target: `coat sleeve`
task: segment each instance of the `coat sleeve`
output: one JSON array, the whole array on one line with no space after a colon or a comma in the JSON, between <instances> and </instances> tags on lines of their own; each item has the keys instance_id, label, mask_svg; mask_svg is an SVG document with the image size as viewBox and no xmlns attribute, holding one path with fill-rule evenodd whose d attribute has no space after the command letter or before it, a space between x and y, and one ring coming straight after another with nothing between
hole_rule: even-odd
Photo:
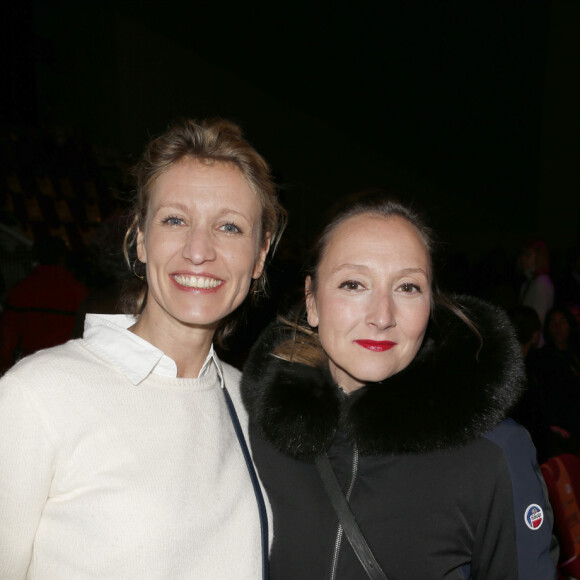
<instances>
[{"instance_id":1,"label":"coat sleeve","mask_svg":"<svg viewBox=\"0 0 580 580\"><path fill-rule=\"evenodd\" d=\"M26 578L31 559L35 535L49 492L53 469L54 446L43 418L28 395L23 385L15 383L9 375L0 381L0 579L18 580Z\"/></svg>"},{"instance_id":2,"label":"coat sleeve","mask_svg":"<svg viewBox=\"0 0 580 580\"><path fill-rule=\"evenodd\" d=\"M546 486L537 463L535 449L526 430L510 419L492 431L487 437L503 451L495 468L497 473L495 488L488 505L488 512L482 519L476 535L473 552L472 569L473 578L479 580L491 580L510 577L519 580L552 580L557 577L558 545L552 533L553 523L553 513L548 499Z\"/></svg>"}]
</instances>

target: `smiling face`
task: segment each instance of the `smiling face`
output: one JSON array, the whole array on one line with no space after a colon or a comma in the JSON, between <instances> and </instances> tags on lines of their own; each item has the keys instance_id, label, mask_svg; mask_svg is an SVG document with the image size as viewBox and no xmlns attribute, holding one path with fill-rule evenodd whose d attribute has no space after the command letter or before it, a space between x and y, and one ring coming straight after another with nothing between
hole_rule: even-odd
<instances>
[{"instance_id":1,"label":"smiling face","mask_svg":"<svg viewBox=\"0 0 580 580\"><path fill-rule=\"evenodd\" d=\"M396 216L386 218L370 214L363 214L348 219L337 226L331 234L317 270L317 288L311 289L311 279L307 277L306 286L308 323L317 328L321 344L329 359L330 371L336 383L346 392L356 390L367 382L381 381L399 372L408 366L419 350L429 321L431 298L431 275L429 255L421 238L413 226L403 218Z\"/></svg>"},{"instance_id":2,"label":"smiling face","mask_svg":"<svg viewBox=\"0 0 580 580\"><path fill-rule=\"evenodd\" d=\"M185 158L158 177L152 187L144 231L139 231L137 239L138 259L146 264L148 288L146 305L140 320L140 327L160 330L175 323L203 329L213 334L220 321L238 307L247 295L252 278L258 278L261 274L269 244L261 245L261 207L257 198L242 174L235 166L222 163L206 163Z\"/></svg>"}]
</instances>

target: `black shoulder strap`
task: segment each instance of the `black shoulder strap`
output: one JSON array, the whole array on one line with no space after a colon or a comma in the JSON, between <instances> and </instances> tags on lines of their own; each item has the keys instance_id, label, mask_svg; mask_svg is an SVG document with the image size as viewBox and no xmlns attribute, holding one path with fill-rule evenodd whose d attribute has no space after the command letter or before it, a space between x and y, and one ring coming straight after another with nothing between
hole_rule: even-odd
<instances>
[{"instance_id":1,"label":"black shoulder strap","mask_svg":"<svg viewBox=\"0 0 580 580\"><path fill-rule=\"evenodd\" d=\"M225 385L223 385L223 390L231 420L244 456L246 464L252 483L258 506L261 529L262 563L262 580L268 580L268 525L266 508L259 482L247 444L233 403Z\"/></svg>"},{"instance_id":2,"label":"black shoulder strap","mask_svg":"<svg viewBox=\"0 0 580 580\"><path fill-rule=\"evenodd\" d=\"M388 580L385 574L376 560L361 531L358 525L347 501L341 490L327 455L323 454L316 458L315 462L327 493L351 546L369 578L372 580Z\"/></svg>"}]
</instances>

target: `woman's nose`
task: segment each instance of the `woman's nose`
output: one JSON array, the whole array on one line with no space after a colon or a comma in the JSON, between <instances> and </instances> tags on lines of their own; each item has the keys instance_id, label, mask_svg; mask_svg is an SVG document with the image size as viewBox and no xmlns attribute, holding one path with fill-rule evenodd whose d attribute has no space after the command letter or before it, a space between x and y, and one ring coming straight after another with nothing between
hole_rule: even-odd
<instances>
[{"instance_id":1,"label":"woman's nose","mask_svg":"<svg viewBox=\"0 0 580 580\"><path fill-rule=\"evenodd\" d=\"M372 297L369 306L366 318L366 323L379 329L385 329L396 325L394 306L392 302L392 298L388 295L380 293Z\"/></svg>"},{"instance_id":2,"label":"woman's nose","mask_svg":"<svg viewBox=\"0 0 580 580\"><path fill-rule=\"evenodd\" d=\"M216 254L214 244L211 233L200 227L201 228L193 228L189 231L184 244L182 253L183 257L195 264L198 264L215 259Z\"/></svg>"}]
</instances>

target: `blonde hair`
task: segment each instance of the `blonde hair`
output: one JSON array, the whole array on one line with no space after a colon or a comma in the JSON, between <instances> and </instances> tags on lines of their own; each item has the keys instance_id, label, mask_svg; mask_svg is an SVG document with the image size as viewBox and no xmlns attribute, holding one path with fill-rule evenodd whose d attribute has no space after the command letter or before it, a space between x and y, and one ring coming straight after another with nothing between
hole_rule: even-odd
<instances>
[{"instance_id":1,"label":"blonde hair","mask_svg":"<svg viewBox=\"0 0 580 580\"><path fill-rule=\"evenodd\" d=\"M273 256L286 223L286 213L279 202L269 166L265 160L243 137L241 128L233 122L220 118L211 120L183 119L170 126L168 130L150 141L146 147L142 157L132 170L136 185L135 196L129 217L129 226L125 235L123 247L126 262L137 278L125 297L125 309L135 316L142 314L146 304L147 284L143 265L136 258L137 232L145 230L152 187L158 177L183 159L191 159L210 163L215 162L230 164L238 168L256 195L261 207L261 245L266 244L269 236L270 245L269 256ZM220 325L215 337L219 345L232 332L235 324L230 315ZM259 279L253 281L251 289L252 295L264 294L266 290L265 268ZM142 272L134 271L137 266Z\"/></svg>"}]
</instances>

